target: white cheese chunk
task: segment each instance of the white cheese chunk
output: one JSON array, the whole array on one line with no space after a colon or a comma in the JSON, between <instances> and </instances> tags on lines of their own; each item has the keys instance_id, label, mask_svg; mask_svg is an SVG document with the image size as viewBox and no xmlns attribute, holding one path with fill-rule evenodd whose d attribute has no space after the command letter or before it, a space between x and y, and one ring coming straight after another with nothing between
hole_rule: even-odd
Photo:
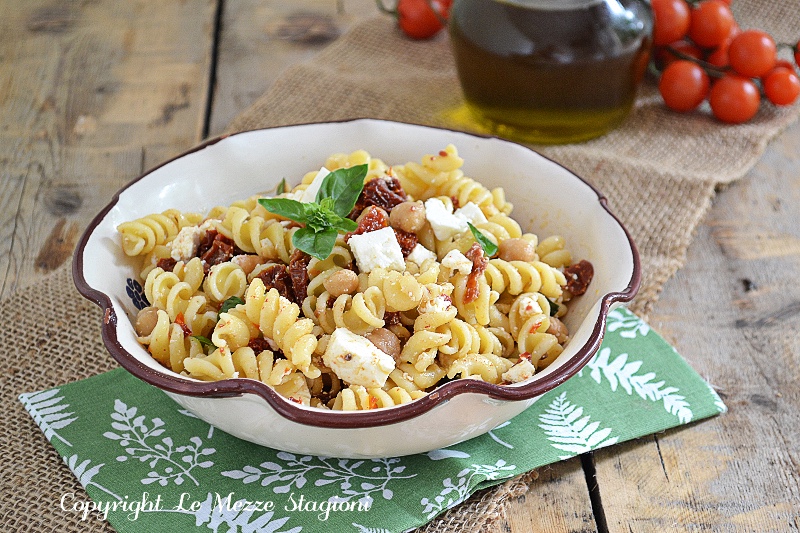
<instances>
[{"instance_id":1,"label":"white cheese chunk","mask_svg":"<svg viewBox=\"0 0 800 533\"><path fill-rule=\"evenodd\" d=\"M473 265L473 262L458 250L452 250L445 255L441 262L441 265L451 269L451 270L455 271L457 270L466 275L471 273Z\"/></svg>"},{"instance_id":2,"label":"white cheese chunk","mask_svg":"<svg viewBox=\"0 0 800 533\"><path fill-rule=\"evenodd\" d=\"M536 299L529 296L522 296L519 301L519 305L520 313L524 316L531 316L537 314L542 314L543 310Z\"/></svg>"},{"instance_id":3,"label":"white cheese chunk","mask_svg":"<svg viewBox=\"0 0 800 533\"><path fill-rule=\"evenodd\" d=\"M418 266L421 267L424 262L429 259L437 259L436 254L422 245L417 243L410 253L405 259L414 263Z\"/></svg>"},{"instance_id":4,"label":"white cheese chunk","mask_svg":"<svg viewBox=\"0 0 800 533\"><path fill-rule=\"evenodd\" d=\"M367 273L378 267L392 270L405 271L405 263L400 246L392 227L388 227L375 231L351 236L348 243L355 258L360 271Z\"/></svg>"},{"instance_id":5,"label":"white cheese chunk","mask_svg":"<svg viewBox=\"0 0 800 533\"><path fill-rule=\"evenodd\" d=\"M433 298L425 299L418 307L418 313L425 313L446 312L452 305L452 299L446 295L440 295Z\"/></svg>"},{"instance_id":6,"label":"white cheese chunk","mask_svg":"<svg viewBox=\"0 0 800 533\"><path fill-rule=\"evenodd\" d=\"M529 359L522 359L501 376L503 381L513 383L523 382L533 376L535 372L535 368L531 363Z\"/></svg>"},{"instance_id":7,"label":"white cheese chunk","mask_svg":"<svg viewBox=\"0 0 800 533\"><path fill-rule=\"evenodd\" d=\"M482 224L488 222L488 221L484 214L478 205L472 202L469 202L455 211L454 216L461 218L468 222L472 223L474 225Z\"/></svg>"},{"instance_id":8,"label":"white cheese chunk","mask_svg":"<svg viewBox=\"0 0 800 533\"><path fill-rule=\"evenodd\" d=\"M351 385L360 385L366 387L383 387L389 375L395 368L395 362L392 357L379 349L367 339L352 332L345 328L337 328L330 337L328 344L323 356L323 363L333 370L339 378Z\"/></svg>"},{"instance_id":9,"label":"white cheese chunk","mask_svg":"<svg viewBox=\"0 0 800 533\"><path fill-rule=\"evenodd\" d=\"M201 230L198 226L188 226L181 229L171 242L170 253L171 257L177 261L187 261L195 256L199 245Z\"/></svg>"},{"instance_id":10,"label":"white cheese chunk","mask_svg":"<svg viewBox=\"0 0 800 533\"><path fill-rule=\"evenodd\" d=\"M325 177L331 172L324 167L321 168L311 183L303 192L299 200L299 201L304 203L315 202L317 194Z\"/></svg>"},{"instance_id":11,"label":"white cheese chunk","mask_svg":"<svg viewBox=\"0 0 800 533\"><path fill-rule=\"evenodd\" d=\"M468 230L467 222L465 218L459 217L452 214L445 204L439 198L430 198L425 202L426 218L429 222L437 239L444 240L455 236Z\"/></svg>"}]
</instances>

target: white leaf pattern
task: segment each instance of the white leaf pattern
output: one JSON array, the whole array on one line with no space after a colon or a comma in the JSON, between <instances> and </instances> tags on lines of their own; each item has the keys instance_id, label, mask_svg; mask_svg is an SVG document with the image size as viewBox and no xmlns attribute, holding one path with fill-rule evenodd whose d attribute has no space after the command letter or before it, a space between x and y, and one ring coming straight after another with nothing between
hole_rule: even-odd
<instances>
[{"instance_id":1,"label":"white leaf pattern","mask_svg":"<svg viewBox=\"0 0 800 533\"><path fill-rule=\"evenodd\" d=\"M72 447L71 443L59 435L56 430L63 429L79 418L72 412L66 412L70 404L62 403L64 396L58 396L60 389L52 389L40 392L21 394L19 398L36 423L42 430L48 441L52 442L55 437L68 446Z\"/></svg>"},{"instance_id":2,"label":"white leaf pattern","mask_svg":"<svg viewBox=\"0 0 800 533\"><path fill-rule=\"evenodd\" d=\"M600 429L600 422L589 422L591 417L584 414L583 407L574 405L566 399L566 392L563 392L552 401L544 413L539 416L540 426L544 431L554 448L571 453L568 455L561 455L560 459L566 459L575 455L614 444L619 440L617 436L609 438L612 430L608 428Z\"/></svg>"}]
</instances>

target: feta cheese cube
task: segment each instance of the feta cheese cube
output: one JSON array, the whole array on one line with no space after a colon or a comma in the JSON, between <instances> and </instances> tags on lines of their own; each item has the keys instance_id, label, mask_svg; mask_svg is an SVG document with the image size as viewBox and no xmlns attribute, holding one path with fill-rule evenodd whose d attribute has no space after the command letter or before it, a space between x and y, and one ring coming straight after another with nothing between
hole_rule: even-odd
<instances>
[{"instance_id":1,"label":"feta cheese cube","mask_svg":"<svg viewBox=\"0 0 800 533\"><path fill-rule=\"evenodd\" d=\"M299 200L299 201L304 203L315 202L317 194L325 177L331 172L324 167L321 168L311 183L303 192Z\"/></svg>"},{"instance_id":2,"label":"feta cheese cube","mask_svg":"<svg viewBox=\"0 0 800 533\"><path fill-rule=\"evenodd\" d=\"M355 258L360 271L367 273L379 267L402 272L405 268L405 263L400 246L392 227L388 227L375 231L351 236L348 243Z\"/></svg>"},{"instance_id":3,"label":"feta cheese cube","mask_svg":"<svg viewBox=\"0 0 800 533\"><path fill-rule=\"evenodd\" d=\"M446 312L452 305L452 299L447 295L439 295L432 298L426 298L418 307L418 312L422 313Z\"/></svg>"},{"instance_id":4,"label":"feta cheese cube","mask_svg":"<svg viewBox=\"0 0 800 533\"><path fill-rule=\"evenodd\" d=\"M437 259L436 254L420 244L418 242L406 258L406 260L410 261L421 267L424 262L429 259Z\"/></svg>"},{"instance_id":5,"label":"feta cheese cube","mask_svg":"<svg viewBox=\"0 0 800 533\"><path fill-rule=\"evenodd\" d=\"M323 362L336 373L338 377L351 385L360 385L366 387L382 387L395 367L395 362L392 357L379 349L367 339L352 332L345 328L337 328L330 337L327 347L323 355Z\"/></svg>"},{"instance_id":6,"label":"feta cheese cube","mask_svg":"<svg viewBox=\"0 0 800 533\"><path fill-rule=\"evenodd\" d=\"M533 376L535 372L535 368L527 358L523 358L506 372L502 374L502 380L511 383L516 383L524 381Z\"/></svg>"},{"instance_id":7,"label":"feta cheese cube","mask_svg":"<svg viewBox=\"0 0 800 533\"><path fill-rule=\"evenodd\" d=\"M474 225L482 224L488 222L488 221L484 214L478 205L472 202L468 202L463 206L456 210L454 214L455 216L463 219L468 222L472 223Z\"/></svg>"},{"instance_id":8,"label":"feta cheese cube","mask_svg":"<svg viewBox=\"0 0 800 533\"><path fill-rule=\"evenodd\" d=\"M458 250L452 250L445 255L441 262L441 265L449 268L453 271L457 270L466 275L471 273L473 265L473 262Z\"/></svg>"},{"instance_id":9,"label":"feta cheese cube","mask_svg":"<svg viewBox=\"0 0 800 533\"><path fill-rule=\"evenodd\" d=\"M187 261L195 256L199 245L201 230L198 226L188 226L181 229L172 241L170 247L170 256L177 261Z\"/></svg>"},{"instance_id":10,"label":"feta cheese cube","mask_svg":"<svg viewBox=\"0 0 800 533\"><path fill-rule=\"evenodd\" d=\"M522 296L519 301L519 305L520 313L524 316L528 317L537 314L541 314L544 312L536 299L529 296Z\"/></svg>"},{"instance_id":11,"label":"feta cheese cube","mask_svg":"<svg viewBox=\"0 0 800 533\"><path fill-rule=\"evenodd\" d=\"M430 198L425 202L426 218L429 222L437 239L444 240L455 236L468 230L467 222L465 218L454 216L439 198Z\"/></svg>"}]
</instances>

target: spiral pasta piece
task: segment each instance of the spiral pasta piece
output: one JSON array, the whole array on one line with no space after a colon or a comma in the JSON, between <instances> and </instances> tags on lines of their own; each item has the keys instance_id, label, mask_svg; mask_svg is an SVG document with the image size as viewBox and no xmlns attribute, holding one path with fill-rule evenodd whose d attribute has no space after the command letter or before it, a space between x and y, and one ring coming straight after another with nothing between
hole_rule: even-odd
<instances>
[{"instance_id":1,"label":"spiral pasta piece","mask_svg":"<svg viewBox=\"0 0 800 533\"><path fill-rule=\"evenodd\" d=\"M571 253L565 248L566 242L562 236L555 235L547 238L540 242L536 248L536 252L541 261L555 268L559 268L567 266L572 263Z\"/></svg>"},{"instance_id":2,"label":"spiral pasta piece","mask_svg":"<svg viewBox=\"0 0 800 533\"><path fill-rule=\"evenodd\" d=\"M158 214L152 214L129 222L125 222L116 227L121 236L122 249L127 256L135 256L149 253L157 245L163 245L171 239L184 227L198 224L202 219L202 215L195 213L184 213L176 209L170 209Z\"/></svg>"},{"instance_id":3,"label":"spiral pasta piece","mask_svg":"<svg viewBox=\"0 0 800 533\"><path fill-rule=\"evenodd\" d=\"M307 377L312 378L320 377L320 369L312 363L312 357L317 345L317 339L313 333L314 325L312 320L305 318L299 318L300 310L296 304L281 296L275 288L271 289L267 292L263 283L260 279L256 278L251 283L245 295L245 312L247 317L253 324L257 324L262 334L275 342L286 358Z\"/></svg>"},{"instance_id":4,"label":"spiral pasta piece","mask_svg":"<svg viewBox=\"0 0 800 533\"><path fill-rule=\"evenodd\" d=\"M395 387L385 390L378 388L368 388L358 385L354 385L340 391L336 397L332 407L333 410L351 411L366 410L389 407L405 404L410 402L425 395L425 393L420 391L412 391L411 393L400 387Z\"/></svg>"},{"instance_id":5,"label":"spiral pasta piece","mask_svg":"<svg viewBox=\"0 0 800 533\"><path fill-rule=\"evenodd\" d=\"M211 301L216 302L223 302L233 296L241 298L244 294L247 287L247 277L242 268L235 263L228 261L212 266L203 284L204 291Z\"/></svg>"}]
</instances>

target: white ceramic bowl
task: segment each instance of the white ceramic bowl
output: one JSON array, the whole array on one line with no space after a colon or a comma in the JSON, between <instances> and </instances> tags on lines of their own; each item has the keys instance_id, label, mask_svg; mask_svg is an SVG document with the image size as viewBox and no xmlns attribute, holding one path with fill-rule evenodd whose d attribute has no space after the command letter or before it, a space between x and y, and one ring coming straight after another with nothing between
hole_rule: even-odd
<instances>
[{"instance_id":1,"label":"white ceramic bowl","mask_svg":"<svg viewBox=\"0 0 800 533\"><path fill-rule=\"evenodd\" d=\"M92 222L78 245L73 266L75 283L82 294L104 308L103 339L112 356L133 375L165 391L176 402L210 424L245 440L287 451L337 457L366 458L407 455L445 447L482 434L522 412L542 394L576 374L598 349L602 340L606 316L616 303L630 300L638 288L640 277L638 254L629 234L607 207L605 198L575 174L525 147L503 140L408 124L366 119L345 122L312 124L251 131L213 139L152 170L123 188ZM593 262L595 275L587 293L571 303L566 322L573 337L562 354L546 369L525 382L503 387L474 380L453 380L419 400L398 407L359 412L333 412L304 407L285 399L261 382L243 378L208 383L181 376L159 365L137 341L132 323L137 313L132 287L138 260L124 256L116 229L120 223L170 208L205 213L212 207L273 189L282 178L293 184L308 171L319 167L330 154L364 149L391 165L418 160L425 154L438 152L452 142L464 159L464 173L491 188L502 186L515 207L512 216L527 230L543 236L563 234L574 257Z\"/></svg>"}]
</instances>

